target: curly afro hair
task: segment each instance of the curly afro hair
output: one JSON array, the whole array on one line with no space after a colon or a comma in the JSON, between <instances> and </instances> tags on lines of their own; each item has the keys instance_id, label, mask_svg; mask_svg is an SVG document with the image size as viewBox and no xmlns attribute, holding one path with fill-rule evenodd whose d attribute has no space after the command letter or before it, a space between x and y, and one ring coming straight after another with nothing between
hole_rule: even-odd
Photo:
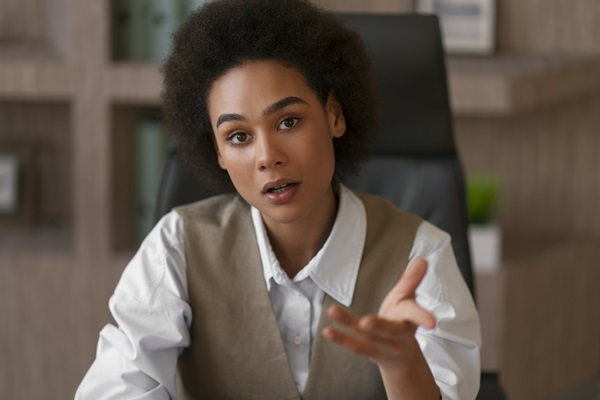
<instances>
[{"instance_id":1,"label":"curly afro hair","mask_svg":"<svg viewBox=\"0 0 600 400\"><path fill-rule=\"evenodd\" d=\"M372 66L359 35L346 27L332 14L319 8L305 0L216 0L193 12L175 34L172 52L163 65L164 85L162 95L164 119L168 129L175 137L184 160L192 169L193 174L216 193L234 190L228 174L218 166L207 101L213 83L230 69L252 60L275 60L299 70L325 106L328 95L332 93L342 106L347 126L346 133L334 141L335 161L335 177L343 181L344 176L356 172L361 161L368 159L375 136L377 116Z\"/></svg>"}]
</instances>

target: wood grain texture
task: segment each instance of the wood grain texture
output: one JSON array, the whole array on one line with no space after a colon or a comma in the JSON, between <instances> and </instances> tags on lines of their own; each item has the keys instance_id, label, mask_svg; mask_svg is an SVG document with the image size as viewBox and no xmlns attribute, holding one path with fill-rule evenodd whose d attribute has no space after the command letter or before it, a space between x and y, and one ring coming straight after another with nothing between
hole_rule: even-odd
<instances>
[{"instance_id":1,"label":"wood grain texture","mask_svg":"<svg viewBox=\"0 0 600 400\"><path fill-rule=\"evenodd\" d=\"M61 161L54 193L57 199L43 203L48 213L57 212L68 228L28 231L22 226L10 232L22 246L0 246L0 314L4 323L0 333L0 389L4 398L69 399L93 359L99 329L110 320L107 301L133 250L127 231L133 224L124 205L131 196L126 158L131 149L128 125L144 114L157 112L161 79L153 66L112 65L109 60L109 1L35 0L2 0L0 8L0 141L16 135L38 135L60 145ZM512 73L513 63L482 78L477 75L486 71L480 64L467 74L463 100L472 102L463 108L474 107L482 100L482 88L495 95L485 99L497 113L463 113L456 121L457 139L467 170L498 173L506 188L500 221L510 235L523 235L522 249L507 255L506 298L495 312L505 312L505 328L492 328L491 335L504 342L502 352L491 353L493 362L499 361L510 399L540 399L598 373L598 323L590 305L599 304L597 240L600 229L600 187L597 176L600 165L597 155L600 144L600 96L584 86L597 79L591 70L570 66L547 75L538 71ZM600 3L594 0L504 0L498 3L498 38L501 52L578 53L600 52ZM319 0L321 6L338 11L401 12L411 7L410 2L391 0ZM543 238L547 235L567 237L554 246ZM6 240L7 224L0 229L0 241ZM533 245L531 238L542 238L542 246ZM498 68L503 62L492 62L492 68ZM555 72L561 77L554 87ZM544 102L546 96L558 100Z\"/></svg>"},{"instance_id":2,"label":"wood grain texture","mask_svg":"<svg viewBox=\"0 0 600 400\"><path fill-rule=\"evenodd\" d=\"M538 247L530 245L540 237L515 236L507 248L508 252L504 266L506 296L504 300L504 320L501 368L501 377L510 399L543 399L598 376L598 361L600 357L600 315L597 311L597 306L600 302L600 293L597 289L597 283L600 279L598 237L585 240L546 239ZM511 248L517 251L516 258L511 255Z\"/></svg>"},{"instance_id":3,"label":"wood grain texture","mask_svg":"<svg viewBox=\"0 0 600 400\"><path fill-rule=\"evenodd\" d=\"M600 235L600 215L597 211L597 206L600 202L600 182L598 177L600 140L597 127L600 123L600 96L596 95L558 106L547 107L539 111L510 118L456 118L455 123L456 139L467 173L490 173L498 175L502 183L502 202L499 217L501 223L508 232L543 234Z\"/></svg>"},{"instance_id":4,"label":"wood grain texture","mask_svg":"<svg viewBox=\"0 0 600 400\"><path fill-rule=\"evenodd\" d=\"M582 52L587 53L600 51L600 23L600 2L592 0L530 0L526 1L518 0L503 0L497 1L498 7L497 18L498 30L497 34L499 50L503 52L520 52L553 53L560 52L573 53Z\"/></svg>"},{"instance_id":5,"label":"wood grain texture","mask_svg":"<svg viewBox=\"0 0 600 400\"><path fill-rule=\"evenodd\" d=\"M600 55L571 55L557 54L551 55L512 54L485 58L450 58L448 62L449 85L453 110L456 116L508 116L574 100L600 91Z\"/></svg>"}]
</instances>

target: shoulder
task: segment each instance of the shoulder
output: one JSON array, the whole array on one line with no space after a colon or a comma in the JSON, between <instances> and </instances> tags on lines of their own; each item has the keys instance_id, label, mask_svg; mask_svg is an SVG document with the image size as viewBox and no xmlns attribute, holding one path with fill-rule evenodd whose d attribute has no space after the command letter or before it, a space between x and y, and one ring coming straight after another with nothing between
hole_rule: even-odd
<instances>
[{"instance_id":1,"label":"shoulder","mask_svg":"<svg viewBox=\"0 0 600 400\"><path fill-rule=\"evenodd\" d=\"M177 297L185 298L185 271L186 267L183 240L183 221L177 213L173 211L163 216L144 240L137 251L124 270L114 294L125 295L130 298L135 298L138 302L146 304L154 303L156 292L166 289L177 292Z\"/></svg>"},{"instance_id":2,"label":"shoulder","mask_svg":"<svg viewBox=\"0 0 600 400\"><path fill-rule=\"evenodd\" d=\"M451 250L451 237L448 233L427 221L423 220L419 226L415 238L415 246L420 246L424 251L433 252L449 246Z\"/></svg>"},{"instance_id":3,"label":"shoulder","mask_svg":"<svg viewBox=\"0 0 600 400\"><path fill-rule=\"evenodd\" d=\"M414 225L415 229L421 224L422 220L420 217L401 209L386 198L376 195L352 191L352 192L364 205L367 215L367 221L390 222Z\"/></svg>"},{"instance_id":4,"label":"shoulder","mask_svg":"<svg viewBox=\"0 0 600 400\"><path fill-rule=\"evenodd\" d=\"M243 212L249 212L250 208L248 204L236 193L228 193L215 196L182 206L173 209L184 221L192 219L195 220L203 220L207 223L221 224L223 219L226 219L231 216Z\"/></svg>"}]
</instances>

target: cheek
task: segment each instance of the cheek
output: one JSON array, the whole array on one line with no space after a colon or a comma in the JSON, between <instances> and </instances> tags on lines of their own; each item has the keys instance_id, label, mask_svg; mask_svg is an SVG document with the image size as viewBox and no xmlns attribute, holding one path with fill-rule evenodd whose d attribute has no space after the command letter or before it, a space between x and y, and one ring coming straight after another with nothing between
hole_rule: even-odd
<instances>
[{"instance_id":1,"label":"cheek","mask_svg":"<svg viewBox=\"0 0 600 400\"><path fill-rule=\"evenodd\" d=\"M247 176L251 170L251 162L248 158L247 152L236 149L225 149L217 154L219 164L222 169L226 170L233 182L240 181L248 180Z\"/></svg>"},{"instance_id":2,"label":"cheek","mask_svg":"<svg viewBox=\"0 0 600 400\"><path fill-rule=\"evenodd\" d=\"M333 172L335 165L335 157L333 143L331 138L325 135L316 140L311 146L312 150L308 153L312 155L305 158L311 165L311 167L321 172L324 179L329 179Z\"/></svg>"}]
</instances>

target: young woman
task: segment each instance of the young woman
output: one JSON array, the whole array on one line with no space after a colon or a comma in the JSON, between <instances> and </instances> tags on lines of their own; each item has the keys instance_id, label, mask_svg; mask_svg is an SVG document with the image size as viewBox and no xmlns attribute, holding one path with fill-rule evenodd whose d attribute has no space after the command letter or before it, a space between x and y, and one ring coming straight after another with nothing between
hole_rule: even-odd
<instances>
[{"instance_id":1,"label":"young woman","mask_svg":"<svg viewBox=\"0 0 600 400\"><path fill-rule=\"evenodd\" d=\"M381 198L355 193L340 183L367 155L374 136L376 114L370 65L358 36L341 25L333 16L302 0L221 0L208 4L192 15L176 34L173 52L165 64L164 110L166 122L177 139L184 156L199 178L210 182L224 194L173 210L158 223L127 267L109 304L118 326L107 325L100 334L97 357L77 391L77 399L166 399L175 397L221 399L474 399L479 387L479 329L476 309L454 260L449 236L430 224L400 210Z\"/></svg>"}]
</instances>

